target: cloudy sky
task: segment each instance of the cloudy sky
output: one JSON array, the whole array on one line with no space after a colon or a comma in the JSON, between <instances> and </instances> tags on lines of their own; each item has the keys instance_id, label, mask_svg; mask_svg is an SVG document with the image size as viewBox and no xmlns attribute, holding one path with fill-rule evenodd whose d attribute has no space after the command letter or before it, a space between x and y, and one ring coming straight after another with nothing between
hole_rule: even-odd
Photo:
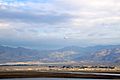
<instances>
[{"instance_id":1,"label":"cloudy sky","mask_svg":"<svg viewBox=\"0 0 120 80\"><path fill-rule=\"evenodd\" d=\"M113 45L120 44L120 0L0 0L0 44L2 45L15 46L20 46L38 49L48 49L59 48L61 47L74 45L79 46L83 46L104 45Z\"/></svg>"}]
</instances>

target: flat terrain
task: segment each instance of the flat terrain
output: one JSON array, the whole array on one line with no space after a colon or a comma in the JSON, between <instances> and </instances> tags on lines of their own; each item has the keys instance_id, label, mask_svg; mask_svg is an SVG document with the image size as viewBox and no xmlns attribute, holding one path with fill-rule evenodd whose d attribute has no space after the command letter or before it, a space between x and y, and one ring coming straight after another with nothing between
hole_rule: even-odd
<instances>
[{"instance_id":1,"label":"flat terrain","mask_svg":"<svg viewBox=\"0 0 120 80\"><path fill-rule=\"evenodd\" d=\"M1 66L0 69L0 78L83 78L98 79L120 79L120 71L111 70L107 70L103 72L104 71L100 71L92 70L93 71L85 70L80 71L74 70L76 71L72 70L72 71L68 69L63 69L59 70L55 68L48 68L36 66Z\"/></svg>"}]
</instances>

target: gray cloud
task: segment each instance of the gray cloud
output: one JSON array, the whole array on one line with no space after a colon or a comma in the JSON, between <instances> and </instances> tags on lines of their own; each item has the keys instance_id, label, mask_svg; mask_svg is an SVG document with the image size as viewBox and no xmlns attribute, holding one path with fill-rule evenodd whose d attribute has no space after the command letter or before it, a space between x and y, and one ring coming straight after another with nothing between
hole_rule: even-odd
<instances>
[{"instance_id":1,"label":"gray cloud","mask_svg":"<svg viewBox=\"0 0 120 80\"><path fill-rule=\"evenodd\" d=\"M17 46L21 45L30 47L35 46L40 47L38 46L49 47L55 47L73 45L81 45L79 46L106 44L120 44L120 21L120 1L110 0L44 0L42 3L41 0L30 0L23 1L11 0L14 2L9 2L2 0L2 3L0 3L0 41L2 40L4 42L1 42L3 44Z\"/></svg>"},{"instance_id":2,"label":"gray cloud","mask_svg":"<svg viewBox=\"0 0 120 80\"><path fill-rule=\"evenodd\" d=\"M10 21L14 22L21 21L19 22L30 23L36 23L51 24L56 24L63 23L71 19L72 17L69 15L65 14L61 14L57 15L53 13L54 14L43 14L45 15L40 14L28 13L24 11L20 12L21 11L17 12L19 11L4 10L0 10L0 20L4 20L8 21L12 22Z\"/></svg>"}]
</instances>

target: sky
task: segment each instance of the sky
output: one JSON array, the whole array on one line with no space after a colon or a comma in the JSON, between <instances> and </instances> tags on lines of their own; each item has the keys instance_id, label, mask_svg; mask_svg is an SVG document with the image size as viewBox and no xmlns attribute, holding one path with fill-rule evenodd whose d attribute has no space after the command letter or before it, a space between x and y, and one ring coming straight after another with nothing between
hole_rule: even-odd
<instances>
[{"instance_id":1,"label":"sky","mask_svg":"<svg viewBox=\"0 0 120 80\"><path fill-rule=\"evenodd\" d=\"M59 48L67 46L73 46L71 45L86 47L84 46L105 45L116 45L120 44L120 0L0 0L0 45L5 45L18 47L19 46L37 49L52 49Z\"/></svg>"}]
</instances>

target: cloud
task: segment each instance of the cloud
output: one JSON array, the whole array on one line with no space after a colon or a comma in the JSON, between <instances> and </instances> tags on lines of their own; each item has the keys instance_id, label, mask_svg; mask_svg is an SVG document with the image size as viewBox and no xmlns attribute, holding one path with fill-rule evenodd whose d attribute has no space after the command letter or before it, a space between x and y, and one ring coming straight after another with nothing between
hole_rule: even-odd
<instances>
[{"instance_id":1,"label":"cloud","mask_svg":"<svg viewBox=\"0 0 120 80\"><path fill-rule=\"evenodd\" d=\"M17 43L21 44L22 42L26 44L26 46L31 44L31 45L35 44L37 45L38 43L42 45L51 46L57 45L58 46L77 45L81 45L83 46L87 45L106 44L115 44L119 43L120 37L119 38L120 32L120 1L118 0L9 0L6 1L2 0L0 2L0 38L9 42L10 40L14 41L18 41ZM6 36L11 36L7 38L6 37ZM28 43L28 44L25 43L29 42Z\"/></svg>"},{"instance_id":2,"label":"cloud","mask_svg":"<svg viewBox=\"0 0 120 80\"><path fill-rule=\"evenodd\" d=\"M19 21L22 22L26 23L24 22L28 23L26 22L31 23L38 23L53 24L60 23L65 22L65 21L70 19L71 17L70 16L66 14L57 15L53 14L55 15L51 14L39 15L27 13L28 12L18 12L10 11L0 10L0 18L1 20L5 20L10 22L12 22L10 21L15 22Z\"/></svg>"},{"instance_id":3,"label":"cloud","mask_svg":"<svg viewBox=\"0 0 120 80\"><path fill-rule=\"evenodd\" d=\"M0 22L0 29L4 29L8 28L9 24L9 23L4 22Z\"/></svg>"}]
</instances>

